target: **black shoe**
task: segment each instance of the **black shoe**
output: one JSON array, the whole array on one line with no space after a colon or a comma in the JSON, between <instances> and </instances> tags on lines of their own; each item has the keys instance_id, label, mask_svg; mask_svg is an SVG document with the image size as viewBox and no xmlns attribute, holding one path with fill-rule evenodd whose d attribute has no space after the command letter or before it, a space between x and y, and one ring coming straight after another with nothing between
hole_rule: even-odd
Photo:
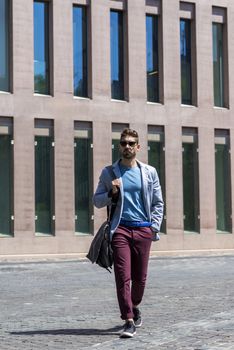
<instances>
[{"instance_id":1,"label":"black shoe","mask_svg":"<svg viewBox=\"0 0 234 350\"><path fill-rule=\"evenodd\" d=\"M142 323L141 314L140 310L137 308L133 308L133 312L134 316L133 318L134 322L136 328L141 327Z\"/></svg>"},{"instance_id":2,"label":"black shoe","mask_svg":"<svg viewBox=\"0 0 234 350\"><path fill-rule=\"evenodd\" d=\"M133 321L126 321L126 322L123 329L122 333L120 334L120 338L130 338L134 336L135 333L136 335L136 329L135 325Z\"/></svg>"}]
</instances>

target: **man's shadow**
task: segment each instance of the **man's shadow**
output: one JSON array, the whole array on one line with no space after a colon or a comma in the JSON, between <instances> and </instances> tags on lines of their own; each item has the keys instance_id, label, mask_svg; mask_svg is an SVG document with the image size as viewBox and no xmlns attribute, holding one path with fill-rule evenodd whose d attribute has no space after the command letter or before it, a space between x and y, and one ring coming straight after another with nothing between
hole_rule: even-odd
<instances>
[{"instance_id":1,"label":"man's shadow","mask_svg":"<svg viewBox=\"0 0 234 350\"><path fill-rule=\"evenodd\" d=\"M115 335L119 334L119 333L122 328L122 326L117 326L107 329L95 329L91 328L81 329L60 329L42 330L26 331L12 332L8 332L12 335L29 335L27 336L34 335L75 335L79 336L84 335L111 335L111 334Z\"/></svg>"}]
</instances>

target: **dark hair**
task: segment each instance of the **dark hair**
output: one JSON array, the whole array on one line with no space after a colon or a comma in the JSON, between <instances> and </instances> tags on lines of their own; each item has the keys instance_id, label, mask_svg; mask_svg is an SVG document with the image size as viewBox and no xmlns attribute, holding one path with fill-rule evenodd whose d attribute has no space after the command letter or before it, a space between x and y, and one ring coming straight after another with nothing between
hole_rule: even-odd
<instances>
[{"instance_id":1,"label":"dark hair","mask_svg":"<svg viewBox=\"0 0 234 350\"><path fill-rule=\"evenodd\" d=\"M134 130L129 128L125 128L122 132L121 135L120 139L121 139L127 136L130 136L135 138L137 143L139 142L139 137L137 131Z\"/></svg>"}]
</instances>

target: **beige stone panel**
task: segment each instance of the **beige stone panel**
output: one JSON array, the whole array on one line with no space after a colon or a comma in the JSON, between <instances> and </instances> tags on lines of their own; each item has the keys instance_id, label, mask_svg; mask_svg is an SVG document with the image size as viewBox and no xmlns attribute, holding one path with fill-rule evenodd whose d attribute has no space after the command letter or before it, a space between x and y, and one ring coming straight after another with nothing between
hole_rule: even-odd
<instances>
[{"instance_id":1,"label":"beige stone panel","mask_svg":"<svg viewBox=\"0 0 234 350\"><path fill-rule=\"evenodd\" d=\"M27 118L22 115L18 115L14 120L14 217L15 235L16 237L25 231L33 235L34 231L34 209L35 205L34 198L34 140L33 131L34 125L33 120Z\"/></svg>"},{"instance_id":2,"label":"beige stone panel","mask_svg":"<svg viewBox=\"0 0 234 350\"><path fill-rule=\"evenodd\" d=\"M201 229L200 236L200 241L201 249L212 249L219 248L217 245L216 237L217 237L216 231L216 227L215 228L211 227L212 228L207 228ZM216 225L216 221L215 224Z\"/></svg>"},{"instance_id":3,"label":"beige stone panel","mask_svg":"<svg viewBox=\"0 0 234 350\"><path fill-rule=\"evenodd\" d=\"M163 1L162 11L163 29L163 47L164 69L164 100L165 104L170 103L176 104L180 103L181 98L180 83L180 42L179 19L179 1L175 0L171 0L169 1Z\"/></svg>"},{"instance_id":4,"label":"beige stone panel","mask_svg":"<svg viewBox=\"0 0 234 350\"><path fill-rule=\"evenodd\" d=\"M199 162L199 187L200 217L200 221L201 235L206 234L206 230L212 230L214 236L216 229L216 211L215 180L215 157L214 134L214 129L211 127L200 127L198 133Z\"/></svg>"},{"instance_id":5,"label":"beige stone panel","mask_svg":"<svg viewBox=\"0 0 234 350\"><path fill-rule=\"evenodd\" d=\"M233 249L234 247L234 235L232 234L217 234L216 237L216 248L219 249Z\"/></svg>"},{"instance_id":6,"label":"beige stone panel","mask_svg":"<svg viewBox=\"0 0 234 350\"><path fill-rule=\"evenodd\" d=\"M108 165L112 164L112 156L111 135L112 131L111 127L111 123L107 122L103 120L104 121L93 121L93 137L94 159L93 173L94 185L94 191L96 190L99 180L100 175L103 168ZM101 224L106 218L106 208L100 209L94 207L94 232L96 232L98 228Z\"/></svg>"},{"instance_id":7,"label":"beige stone panel","mask_svg":"<svg viewBox=\"0 0 234 350\"><path fill-rule=\"evenodd\" d=\"M223 129L229 129L234 126L233 115L233 111L226 108L213 107L211 111L211 113L207 114L207 115L209 119L209 123L211 126L211 122L214 126L214 128Z\"/></svg>"},{"instance_id":8,"label":"beige stone panel","mask_svg":"<svg viewBox=\"0 0 234 350\"><path fill-rule=\"evenodd\" d=\"M127 19L128 25L126 33L128 37L129 57L128 56L129 69L129 100L131 101L135 99L146 101L146 23L145 4L145 0L138 0L136 1L128 1L127 10Z\"/></svg>"},{"instance_id":9,"label":"beige stone panel","mask_svg":"<svg viewBox=\"0 0 234 350\"><path fill-rule=\"evenodd\" d=\"M199 1L199 6L196 6L196 26L197 48L197 73L198 95L198 106L202 107L207 105L214 106L213 87L213 58L212 27L212 3L209 1Z\"/></svg>"},{"instance_id":10,"label":"beige stone panel","mask_svg":"<svg viewBox=\"0 0 234 350\"><path fill-rule=\"evenodd\" d=\"M74 232L74 219L75 215L74 210L74 127L72 119L67 120L63 117L63 113L59 114L59 111L54 123L55 146L54 150L55 154L55 219L56 235L58 235L60 231L67 231Z\"/></svg>"},{"instance_id":11,"label":"beige stone panel","mask_svg":"<svg viewBox=\"0 0 234 350\"><path fill-rule=\"evenodd\" d=\"M171 232L168 234L160 234L160 240L152 245L152 249L150 250L166 251L175 250L179 250L183 249L183 240L184 238L182 232L181 234L181 230L173 230L173 232Z\"/></svg>"},{"instance_id":12,"label":"beige stone panel","mask_svg":"<svg viewBox=\"0 0 234 350\"><path fill-rule=\"evenodd\" d=\"M199 125L199 121L201 113L199 109L199 108L196 107L191 105L181 105L180 108L180 112L178 116L177 117L178 124L181 124L182 126L193 127L197 125Z\"/></svg>"},{"instance_id":13,"label":"beige stone panel","mask_svg":"<svg viewBox=\"0 0 234 350\"><path fill-rule=\"evenodd\" d=\"M54 74L54 96L57 92L64 93L73 94L73 29L73 7L71 1L56 0L58 1L53 1L53 21L53 50L54 62L53 66Z\"/></svg>"},{"instance_id":14,"label":"beige stone panel","mask_svg":"<svg viewBox=\"0 0 234 350\"><path fill-rule=\"evenodd\" d=\"M200 234L196 233L184 233L183 241L183 245L182 249L187 250L198 250L202 249L201 246L201 238Z\"/></svg>"},{"instance_id":15,"label":"beige stone panel","mask_svg":"<svg viewBox=\"0 0 234 350\"><path fill-rule=\"evenodd\" d=\"M182 131L180 127L173 125L167 125L165 128L165 143L166 147L165 156L165 163L166 185L166 189L167 199L166 203L167 231L168 235L173 234L174 229L175 231L181 230L181 235L183 228L183 194L182 171L182 136L181 138Z\"/></svg>"},{"instance_id":16,"label":"beige stone panel","mask_svg":"<svg viewBox=\"0 0 234 350\"><path fill-rule=\"evenodd\" d=\"M57 98L47 95L40 95L36 94L38 95L34 95L27 101L24 100L24 103L21 103L19 99L17 102L17 109L19 108L20 111L26 113L30 117L37 118L50 119L54 119L56 115L56 110L60 110L62 107L63 111L65 107L67 102L62 98Z\"/></svg>"},{"instance_id":17,"label":"beige stone panel","mask_svg":"<svg viewBox=\"0 0 234 350\"><path fill-rule=\"evenodd\" d=\"M0 116L13 116L13 105L14 99L12 94L3 92L0 92Z\"/></svg>"},{"instance_id":18,"label":"beige stone panel","mask_svg":"<svg viewBox=\"0 0 234 350\"><path fill-rule=\"evenodd\" d=\"M34 53L33 38L33 2L26 0L12 0L13 26L13 92L27 94L25 92L32 93L34 88L34 78L33 57Z\"/></svg>"},{"instance_id":19,"label":"beige stone panel","mask_svg":"<svg viewBox=\"0 0 234 350\"><path fill-rule=\"evenodd\" d=\"M91 19L92 27L91 31L92 49L92 74L93 90L92 94L94 99L110 99L111 95L110 90L111 83L110 78L110 9L108 6L108 1L104 0L91 0Z\"/></svg>"}]
</instances>

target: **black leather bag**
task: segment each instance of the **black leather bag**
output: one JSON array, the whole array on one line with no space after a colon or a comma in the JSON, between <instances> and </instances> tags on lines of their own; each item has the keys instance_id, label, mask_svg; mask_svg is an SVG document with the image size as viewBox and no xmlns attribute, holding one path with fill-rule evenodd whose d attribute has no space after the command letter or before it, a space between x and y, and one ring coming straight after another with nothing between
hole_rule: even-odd
<instances>
[{"instance_id":1,"label":"black leather bag","mask_svg":"<svg viewBox=\"0 0 234 350\"><path fill-rule=\"evenodd\" d=\"M110 240L110 222L115 210L117 201L114 203L112 203L111 208L107 207L107 220L101 225L92 242L91 243L88 254L85 256L93 263L97 263L101 267L107 269L111 274L111 270L113 263L113 253ZM114 174L111 166L106 167L113 178Z\"/></svg>"},{"instance_id":2,"label":"black leather bag","mask_svg":"<svg viewBox=\"0 0 234 350\"><path fill-rule=\"evenodd\" d=\"M109 269L111 269L113 264L113 253L110 240L110 223L108 222L107 221L103 228L103 238L101 242L100 250L96 262L99 266L104 268L111 272Z\"/></svg>"}]
</instances>

